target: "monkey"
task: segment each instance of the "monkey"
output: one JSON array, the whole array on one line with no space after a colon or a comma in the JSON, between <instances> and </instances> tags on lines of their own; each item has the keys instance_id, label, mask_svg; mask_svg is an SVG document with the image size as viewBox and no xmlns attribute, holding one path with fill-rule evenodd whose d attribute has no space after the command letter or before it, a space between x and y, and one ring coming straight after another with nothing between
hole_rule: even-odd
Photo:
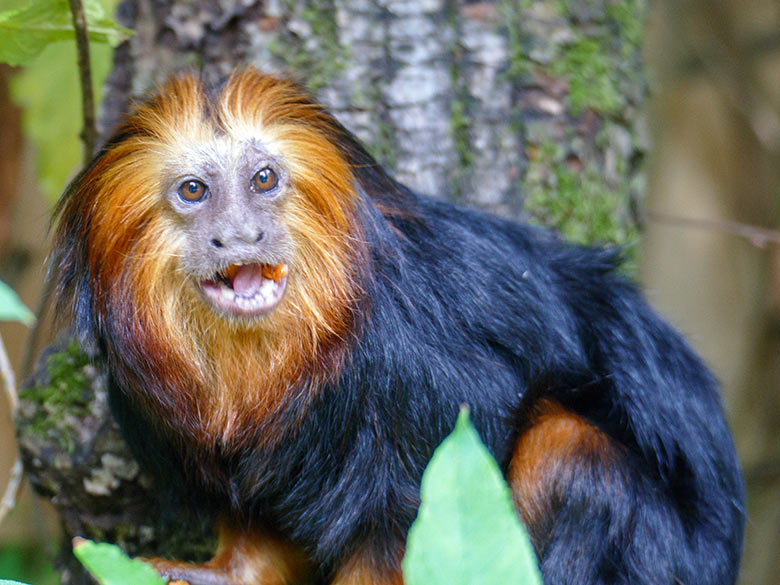
<instances>
[{"instance_id":1,"label":"monkey","mask_svg":"<svg viewBox=\"0 0 780 585\"><path fill-rule=\"evenodd\" d=\"M744 526L744 487L714 377L679 333L664 321L619 270L620 250L569 244L550 231L416 193L393 179L348 130L296 83L245 66L214 85L187 73L175 76L134 106L88 166L74 179L58 203L51 263L59 312L69 315L77 334L96 343L111 373L110 404L130 447L158 481L219 518L218 552L206 563L151 559L163 576L197 585L368 584L403 585L401 566L407 532L417 513L421 475L435 448L451 430L462 404L502 471L534 545L545 584L721 585L735 583Z\"/></svg>"}]
</instances>

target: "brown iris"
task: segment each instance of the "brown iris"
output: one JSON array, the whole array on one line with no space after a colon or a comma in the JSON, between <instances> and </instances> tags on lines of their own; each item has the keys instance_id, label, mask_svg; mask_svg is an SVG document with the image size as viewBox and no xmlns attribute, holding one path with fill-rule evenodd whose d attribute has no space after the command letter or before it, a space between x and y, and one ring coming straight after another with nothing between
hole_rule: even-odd
<instances>
[{"instance_id":1,"label":"brown iris","mask_svg":"<svg viewBox=\"0 0 780 585\"><path fill-rule=\"evenodd\" d=\"M208 190L205 184L197 180L187 180L179 187L178 192L179 196L186 202L198 202L204 198Z\"/></svg>"},{"instance_id":2,"label":"brown iris","mask_svg":"<svg viewBox=\"0 0 780 585\"><path fill-rule=\"evenodd\" d=\"M270 168L266 167L257 172L253 177L251 181L251 186L257 193L268 193L276 187L278 183L278 178L275 172Z\"/></svg>"}]
</instances>

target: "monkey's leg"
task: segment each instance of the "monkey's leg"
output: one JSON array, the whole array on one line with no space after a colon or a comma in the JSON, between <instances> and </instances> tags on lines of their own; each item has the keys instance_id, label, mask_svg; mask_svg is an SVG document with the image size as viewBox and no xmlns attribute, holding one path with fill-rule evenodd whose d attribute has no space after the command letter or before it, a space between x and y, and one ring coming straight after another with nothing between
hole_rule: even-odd
<instances>
[{"instance_id":1,"label":"monkey's leg","mask_svg":"<svg viewBox=\"0 0 780 585\"><path fill-rule=\"evenodd\" d=\"M619 584L645 585L675 582L680 560L685 558L686 543L677 508L665 484L651 473L641 457L591 423L552 401L541 401L530 419L531 423L517 441L507 476L515 501L536 548L545 585L582 584Z\"/></svg>"},{"instance_id":2,"label":"monkey's leg","mask_svg":"<svg viewBox=\"0 0 780 585\"><path fill-rule=\"evenodd\" d=\"M214 558L208 562L195 564L161 559L143 559L152 564L161 576L171 581L185 581L191 585L289 585L305 582L310 570L309 562L303 552L292 544L280 537L257 531L242 530L222 520L219 526L218 548Z\"/></svg>"}]
</instances>

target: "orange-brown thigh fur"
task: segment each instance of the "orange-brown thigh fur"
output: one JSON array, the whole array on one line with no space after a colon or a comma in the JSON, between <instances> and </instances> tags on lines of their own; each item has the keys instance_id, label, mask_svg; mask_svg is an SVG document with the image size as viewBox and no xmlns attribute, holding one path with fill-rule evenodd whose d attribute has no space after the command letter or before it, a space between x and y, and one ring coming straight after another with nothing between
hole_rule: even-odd
<instances>
[{"instance_id":1,"label":"orange-brown thigh fur","mask_svg":"<svg viewBox=\"0 0 780 585\"><path fill-rule=\"evenodd\" d=\"M332 582L332 585L404 585L401 567L402 550L399 553L395 563L390 564L378 562L368 551L361 551L340 568Z\"/></svg>"},{"instance_id":2,"label":"orange-brown thigh fur","mask_svg":"<svg viewBox=\"0 0 780 585\"><path fill-rule=\"evenodd\" d=\"M537 547L549 529L554 517L556 502L566 501L565 490L572 480L574 474L587 474L595 480L609 482L612 471L621 465L622 449L617 443L597 427L553 401L543 399L534 407L529 423L518 439L511 459L507 477L516 505Z\"/></svg>"},{"instance_id":3,"label":"orange-brown thigh fur","mask_svg":"<svg viewBox=\"0 0 780 585\"><path fill-rule=\"evenodd\" d=\"M291 585L305 582L311 568L303 552L283 538L258 530L245 530L223 521L220 526L217 552L212 560L205 563L194 564L160 559L147 559L161 574L172 581L181 580L193 585Z\"/></svg>"}]
</instances>

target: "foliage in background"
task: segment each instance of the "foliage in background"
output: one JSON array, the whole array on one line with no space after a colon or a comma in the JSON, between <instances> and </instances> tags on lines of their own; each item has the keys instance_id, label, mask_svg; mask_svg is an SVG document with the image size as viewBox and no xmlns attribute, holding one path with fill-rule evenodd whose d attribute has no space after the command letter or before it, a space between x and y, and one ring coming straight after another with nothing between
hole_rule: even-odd
<instances>
[{"instance_id":1,"label":"foliage in background","mask_svg":"<svg viewBox=\"0 0 780 585\"><path fill-rule=\"evenodd\" d=\"M67 0L36 0L28 3L12 0L15 6L0 13L0 60L15 65L26 65L12 81L11 92L13 100L24 108L23 121L26 134L35 147L36 171L42 190L50 201L54 201L62 191L69 178L80 165L82 148L78 135L82 125L79 80L71 14ZM121 27L104 14L112 12L119 0L85 0L85 5L90 33L90 47L95 91L97 96L111 66L112 48L132 32Z\"/></svg>"},{"instance_id":2,"label":"foliage in background","mask_svg":"<svg viewBox=\"0 0 780 585\"><path fill-rule=\"evenodd\" d=\"M80 89L71 12L68 0L4 0L0 16L0 61L17 67L24 66L12 81L11 93L15 101L24 107L24 124L27 136L35 146L37 171L43 192L53 201L61 191L69 176L79 164L81 147L78 135L81 125ZM104 6L113 10L118 0L85 0L84 4L90 35L95 87L100 87L110 67L112 48L130 33L105 16ZM48 562L48 555L38 545L4 544L0 554L0 577L20 579L41 585L60 581ZM22 303L11 288L0 281L0 320L19 321L29 326L34 322L34 315ZM0 578L0 585L20 583Z\"/></svg>"},{"instance_id":3,"label":"foliage in background","mask_svg":"<svg viewBox=\"0 0 780 585\"><path fill-rule=\"evenodd\" d=\"M75 38L71 12L68 0L33 0L19 7L0 12L0 60L14 66L27 65L49 45L56 42ZM91 41L116 46L129 32L116 24L113 19L106 18L103 7L99 0L85 0L84 5Z\"/></svg>"},{"instance_id":4,"label":"foliage in background","mask_svg":"<svg viewBox=\"0 0 780 585\"><path fill-rule=\"evenodd\" d=\"M0 585L15 584L22 580L38 585L50 584L54 585L60 582L59 576L50 565L49 552L35 542L34 544L3 544L0 550ZM4 580L4 578L13 580Z\"/></svg>"},{"instance_id":5,"label":"foliage in background","mask_svg":"<svg viewBox=\"0 0 780 585\"><path fill-rule=\"evenodd\" d=\"M11 92L13 100L23 108L23 122L26 136L34 145L36 173L42 191L49 201L54 202L62 192L68 181L82 163L82 144L79 138L79 133L82 127L80 93L75 46L72 42L55 44L45 49L39 57L11 81ZM94 45L91 49L94 85L97 96L111 65L111 47Z\"/></svg>"},{"instance_id":6,"label":"foliage in background","mask_svg":"<svg viewBox=\"0 0 780 585\"><path fill-rule=\"evenodd\" d=\"M34 315L21 301L16 293L4 282L0 281L0 321L17 321L29 326L33 323L35 319Z\"/></svg>"}]
</instances>

